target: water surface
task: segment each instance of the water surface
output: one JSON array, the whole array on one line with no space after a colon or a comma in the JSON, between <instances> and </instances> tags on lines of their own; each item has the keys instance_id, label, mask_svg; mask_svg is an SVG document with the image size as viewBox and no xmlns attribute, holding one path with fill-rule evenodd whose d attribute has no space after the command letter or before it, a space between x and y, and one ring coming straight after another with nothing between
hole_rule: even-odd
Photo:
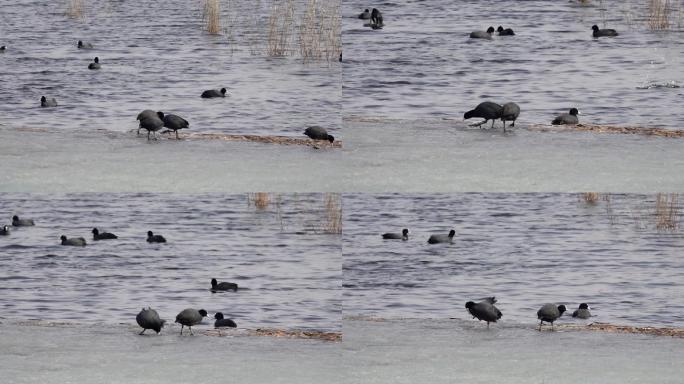
<instances>
[{"instance_id":1,"label":"water surface","mask_svg":"<svg viewBox=\"0 0 684 384\"><path fill-rule=\"evenodd\" d=\"M584 301L593 308L593 321L617 324L684 327L684 264L679 251L684 243L681 231L658 231L656 227L654 195L610 195L610 200L588 205L574 194L397 194L375 195L348 194L344 196L344 316L368 315L390 318L448 318L471 319L464 307L465 301L496 295L503 322L509 324L534 324L537 311L545 302L562 303L571 311ZM427 238L434 233L447 234L452 227L457 232L452 244L428 245ZM385 232L400 232L402 228L410 229L410 240L384 241L380 235ZM576 322L571 316L563 316L560 322Z\"/></svg>"},{"instance_id":2,"label":"water surface","mask_svg":"<svg viewBox=\"0 0 684 384\"><path fill-rule=\"evenodd\" d=\"M601 124L658 126L680 128L679 100L683 94L682 88L657 87L641 89L650 84L682 84L682 59L684 51L684 35L677 30L676 21L672 32L649 31L643 20L646 5L642 2L592 1L590 6L581 6L575 2L561 1L424 1L382 2L372 4L383 12L385 28L373 31L355 17L369 4L355 0L344 3L343 21L344 59L343 74L344 115L380 116L394 118L462 117L463 113L485 100L500 102L514 101L521 105L521 122L549 123L556 114L577 106L584 114L580 120ZM514 29L516 36L497 36L491 41L468 38L470 32L500 26ZM591 29L592 24L618 29L619 37L594 39Z\"/></svg>"},{"instance_id":3,"label":"water surface","mask_svg":"<svg viewBox=\"0 0 684 384\"><path fill-rule=\"evenodd\" d=\"M325 233L324 195L320 194L298 194L271 196L271 204L262 211L247 203L247 195L93 194L45 195L41 194L2 194L0 198L0 211L5 212L5 222L9 223L13 214L36 220L36 227L14 228L10 235L0 237L1 316L13 320L28 319L60 320L84 323L135 323L135 316L142 307L153 306L164 319L172 321L177 313L186 307L204 308L211 314L221 311L241 327L307 328L325 330L339 330L341 311L340 278L341 239L339 235ZM212 294L209 290L211 278L238 283L239 291ZM69 237L85 237L89 243L85 248L60 246L59 237L63 234ZM94 227L115 233L120 239L94 242L90 231ZM150 244L145 241L148 229L167 238L167 244Z\"/></svg>"},{"instance_id":4,"label":"water surface","mask_svg":"<svg viewBox=\"0 0 684 384\"><path fill-rule=\"evenodd\" d=\"M294 56L270 57L262 51L265 45L262 19L268 16L268 8L233 2L223 5L223 29L221 35L211 35L204 31L200 2L166 1L161 5L153 1L118 1L96 0L87 2L86 20L65 17L65 2L22 1L3 4L0 19L0 44L9 47L0 57L0 81L4 85L0 91L0 123L13 127L58 128L68 134L95 129L124 132L137 128L136 116L142 109L152 109L181 115L188 120L193 131L227 133L301 135L307 125L320 125L336 130L340 122L340 67L338 62L310 62L306 64ZM202 90L226 87L230 96L224 99L200 99ZM58 98L58 108L39 108L41 95ZM87 66L96 55L100 58L102 69L98 71L87 70ZM93 42L95 49L76 49L77 40ZM250 33L256 34L254 46L247 44L247 39L237 37ZM254 29L247 29L251 22Z\"/></svg>"}]
</instances>

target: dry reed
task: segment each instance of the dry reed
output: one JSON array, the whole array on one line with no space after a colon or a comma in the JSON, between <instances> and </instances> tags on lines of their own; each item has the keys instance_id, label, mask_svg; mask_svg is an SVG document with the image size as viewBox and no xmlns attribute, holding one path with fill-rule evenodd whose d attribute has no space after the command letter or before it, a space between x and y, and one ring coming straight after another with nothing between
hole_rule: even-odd
<instances>
[{"instance_id":1,"label":"dry reed","mask_svg":"<svg viewBox=\"0 0 684 384\"><path fill-rule=\"evenodd\" d=\"M618 217L613 207L612 202L611 195L608 193L604 194L603 195L602 200L605 201L606 205L606 216L608 219L611 226L615 226L617 223L617 219Z\"/></svg>"},{"instance_id":2,"label":"dry reed","mask_svg":"<svg viewBox=\"0 0 684 384\"><path fill-rule=\"evenodd\" d=\"M66 15L71 18L78 19L85 19L86 15L86 6L87 8L86 0L67 0L67 4Z\"/></svg>"},{"instance_id":3,"label":"dry reed","mask_svg":"<svg viewBox=\"0 0 684 384\"><path fill-rule=\"evenodd\" d=\"M299 51L304 61L324 59L328 61L337 60L341 51L341 26L340 7L338 2L326 0L319 3L317 0L309 0L303 17L300 24L299 39Z\"/></svg>"},{"instance_id":4,"label":"dry reed","mask_svg":"<svg viewBox=\"0 0 684 384\"><path fill-rule=\"evenodd\" d=\"M292 53L292 49L291 45L295 27L295 21L294 17L295 11L295 4L294 0L276 0L272 6L268 21L267 52L269 56L281 57Z\"/></svg>"},{"instance_id":5,"label":"dry reed","mask_svg":"<svg viewBox=\"0 0 684 384\"><path fill-rule=\"evenodd\" d=\"M205 0L203 8L203 20L205 28L209 34L219 34L221 30L221 21L220 4L220 0Z\"/></svg>"},{"instance_id":6,"label":"dry reed","mask_svg":"<svg viewBox=\"0 0 684 384\"><path fill-rule=\"evenodd\" d=\"M649 0L648 7L648 17L647 22L649 29L654 30L670 30L670 14L672 10L669 0Z\"/></svg>"},{"instance_id":7,"label":"dry reed","mask_svg":"<svg viewBox=\"0 0 684 384\"><path fill-rule=\"evenodd\" d=\"M325 218L326 220L323 226L324 232L331 234L342 234L342 206L340 193L325 193Z\"/></svg>"},{"instance_id":8,"label":"dry reed","mask_svg":"<svg viewBox=\"0 0 684 384\"><path fill-rule=\"evenodd\" d=\"M581 201L584 201L585 203L595 205L598 201L600 196L598 192L583 192L585 193L581 193L580 197Z\"/></svg>"},{"instance_id":9,"label":"dry reed","mask_svg":"<svg viewBox=\"0 0 684 384\"><path fill-rule=\"evenodd\" d=\"M659 193L656 195L655 210L656 229L660 231L675 231L679 229L680 225L680 207L678 203L678 194L669 194Z\"/></svg>"},{"instance_id":10,"label":"dry reed","mask_svg":"<svg viewBox=\"0 0 684 384\"><path fill-rule=\"evenodd\" d=\"M270 201L269 193L263 192L256 192L258 193L251 194L249 197L249 201L258 209L262 210L268 208Z\"/></svg>"}]
</instances>

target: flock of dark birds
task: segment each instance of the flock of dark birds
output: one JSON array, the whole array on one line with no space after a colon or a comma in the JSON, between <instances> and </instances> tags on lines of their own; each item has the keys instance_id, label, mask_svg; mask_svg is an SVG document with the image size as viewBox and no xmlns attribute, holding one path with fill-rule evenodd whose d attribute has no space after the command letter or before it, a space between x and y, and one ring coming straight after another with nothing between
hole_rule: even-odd
<instances>
[{"instance_id":1,"label":"flock of dark birds","mask_svg":"<svg viewBox=\"0 0 684 384\"><path fill-rule=\"evenodd\" d=\"M364 25L372 28L373 29L381 29L384 25L382 13L376 8L372 8L372 10L366 9L358 15L358 18L362 20L369 20L369 23Z\"/></svg>"},{"instance_id":2,"label":"flock of dark birds","mask_svg":"<svg viewBox=\"0 0 684 384\"><path fill-rule=\"evenodd\" d=\"M179 139L177 130L189 128L189 122L180 116L147 109L136 115L139 122L137 134L140 135L140 129L147 129L147 138L150 139L150 132L156 140L156 132L163 128L168 128L163 133L175 132L175 139ZM480 127L491 119L493 128L495 121L500 119L503 123L504 133L506 129L506 121L510 121L513 128L520 113L520 107L515 103L511 102L501 105L488 101L476 105L475 109L464 113L464 119L477 118L485 119L481 122L473 125ZM366 9L358 15L359 19L370 21L365 25L375 29L381 29L384 25L382 13L376 8ZM474 31L470 33L469 38L491 40L495 32L500 36L515 36L513 29L500 26L495 30L491 25L486 31ZM569 113L560 115L552 120L552 125L574 125L579 123L578 117L579 111L575 108L571 108ZM332 143L335 139L322 127L314 126L306 129L304 134L314 140L327 140ZM596 25L592 25L592 37L612 37L620 35L613 29L601 29ZM202 91L201 98L219 98L226 97L226 88ZM41 107L54 107L58 105L56 99L41 96ZM99 57L95 57L92 63L88 65L88 69L95 70L101 69ZM94 49L93 44L79 40L76 48L83 49ZM0 52L4 52L7 47L1 46Z\"/></svg>"},{"instance_id":3,"label":"flock of dark birds","mask_svg":"<svg viewBox=\"0 0 684 384\"><path fill-rule=\"evenodd\" d=\"M75 237L69 238L63 234L60 238L62 246L76 246L85 247L87 244L86 239L82 237ZM91 232L93 235L93 240L97 241L102 240L109 240L118 239L118 236L112 233L106 232L100 232L97 228L93 228ZM35 226L34 220L30 219L20 219L17 215L13 215L11 225L14 227L24 227ZM151 231L147 231L147 243L165 243L166 239L160 235L156 235ZM4 225L0 233L0 235L9 235L10 231L9 226Z\"/></svg>"},{"instance_id":4,"label":"flock of dark birds","mask_svg":"<svg viewBox=\"0 0 684 384\"><path fill-rule=\"evenodd\" d=\"M464 119L477 118L481 118L485 120L480 123L474 124L474 126L481 126L491 119L492 123L491 128L493 128L495 121L500 119L503 123L503 129L506 133L506 121L512 121L511 126L513 126L520 113L520 108L516 103L510 102L503 105L487 101L479 104L474 109L469 111L464 114ZM500 25L496 30L491 26L485 31L474 31L470 33L470 38L491 40L495 31L501 36L515 36L515 32L510 28L505 29ZM562 114L553 119L551 124L556 125L574 125L579 124L578 115L580 114L577 108L571 108L567 114ZM592 25L592 36L596 38L608 36L610 37L619 35L614 29L601 29L596 25Z\"/></svg>"},{"instance_id":5,"label":"flock of dark birds","mask_svg":"<svg viewBox=\"0 0 684 384\"><path fill-rule=\"evenodd\" d=\"M175 139L179 139L178 130L189 128L189 121L178 115L145 109L136 116L139 123L137 134L140 135L140 130L143 129L147 130L147 139L150 140L151 133L156 140L156 132L164 128L168 129L161 133L166 133L175 132ZM332 143L334 140L334 136L328 134L324 128L317 126L313 126L306 129L304 134L314 140L326 140ZM228 95L226 88L207 90L203 91L200 96L205 99L218 98L224 98ZM40 100L40 107L49 108L58 106L57 100L53 97L42 96ZM93 70L100 70L102 67L99 57L94 57L93 62L89 63L88 69ZM77 49L94 49L94 44L80 40L77 43ZM378 13L374 19L382 25L382 16ZM0 46L0 53L6 52L6 46Z\"/></svg>"},{"instance_id":6,"label":"flock of dark birds","mask_svg":"<svg viewBox=\"0 0 684 384\"><path fill-rule=\"evenodd\" d=\"M158 314L155 310L148 307L146 310L144 307L136 317L137 324L143 328L141 335L148 329L155 330L158 335L165 323L165 320L161 320ZM184 326L188 326L192 335L192 326L199 324L203 318L207 316L207 312L203 309L197 310L189 308L180 312L176 317L176 323L181 324L181 334L182 336ZM230 282L223 282L219 283L215 278L211 278L211 293L229 291L238 292L238 284ZM215 328L230 327L237 327L236 323L230 319L225 319L222 312L217 312L214 317L216 321L214 324ZM86 241L83 237L71 238L61 235L61 245L68 246L86 246ZM119 238L115 234L107 232L101 232L96 228L92 228L93 240L113 240ZM28 227L35 226L34 220L30 219L20 219L16 214L12 218L12 227ZM166 239L160 235L155 235L152 231L148 231L147 238L147 242L152 243L165 243ZM0 235L6 236L11 234L9 226L4 225L0 231Z\"/></svg>"},{"instance_id":7,"label":"flock of dark birds","mask_svg":"<svg viewBox=\"0 0 684 384\"><path fill-rule=\"evenodd\" d=\"M158 335L167 321L161 319L157 311L149 307L141 310L136 317L137 324L142 328L141 335L148 329L153 329ZM175 322L181 324L180 334L182 335L184 327L187 326L192 336L192 327L201 323L204 317L208 317L208 312L203 309L186 308L176 315ZM216 312L214 316L214 328L236 328L237 324L231 319L224 318L223 312ZM211 279L212 286L210 290L212 293L224 291L238 291L237 283L225 282L218 283L216 279Z\"/></svg>"},{"instance_id":8,"label":"flock of dark birds","mask_svg":"<svg viewBox=\"0 0 684 384\"><path fill-rule=\"evenodd\" d=\"M482 298L480 302L467 301L465 307L472 316L480 321L485 321L488 329L490 322L497 322L502 316L501 311L494 305L497 301L494 297ZM565 305L559 305L548 303L542 306L537 312L537 319L540 320L539 327L540 332L544 322L550 323L553 331L553 323L563 315L567 310ZM590 307L585 303L581 303L578 308L573 312L572 317L582 319L587 319L591 317Z\"/></svg>"},{"instance_id":9,"label":"flock of dark birds","mask_svg":"<svg viewBox=\"0 0 684 384\"><path fill-rule=\"evenodd\" d=\"M503 129L506 133L506 121L511 121L511 126L515 127L515 122L520 113L520 108L515 102L510 102L503 105L488 101L478 104L474 109L469 111L464 114L464 119L477 118L481 118L485 120L472 126L479 127L491 120L492 122L491 129L496 121L500 119L503 123ZM486 31L474 31L470 33L469 38L478 39L492 40L495 32L500 36L515 36L513 29L500 26L495 30L491 25ZM381 12L373 7L371 12L367 8L362 13L358 15L358 19L370 20L370 24L366 25L378 30L384 25ZM551 124L556 125L575 125L580 123L577 116L581 113L575 108L571 108L567 114L562 114L553 119ZM596 38L601 37L612 37L620 35L613 29L601 29L596 25L592 25L592 36Z\"/></svg>"},{"instance_id":10,"label":"flock of dark birds","mask_svg":"<svg viewBox=\"0 0 684 384\"><path fill-rule=\"evenodd\" d=\"M447 243L451 243L455 235L455 230L452 229L448 234L434 234L429 237L427 241L430 244ZM382 239L398 239L406 241L408 239L409 229L404 228L401 233L386 233L382 234Z\"/></svg>"},{"instance_id":11,"label":"flock of dark birds","mask_svg":"<svg viewBox=\"0 0 684 384\"><path fill-rule=\"evenodd\" d=\"M464 305L471 315L481 321L486 321L489 329L489 322L497 322L502 316L501 311L493 305L497 302L495 297L488 297L477 303L469 301ZM553 330L553 322L559 318L567 310L564 305L546 304L541 307L537 313L537 317L540 321L539 329L541 332L541 327L543 322L551 323ZM430 244L451 243L455 235L455 230L451 230L447 235L439 234L434 234L429 237L427 242ZM385 233L381 235L383 239L392 240L400 240L407 241L409 238L409 230L405 227L401 233ZM592 316L586 303L582 303L577 310L576 309L571 316L582 319L587 319Z\"/></svg>"},{"instance_id":12,"label":"flock of dark birds","mask_svg":"<svg viewBox=\"0 0 684 384\"><path fill-rule=\"evenodd\" d=\"M501 120L506 132L506 121L510 121L513 128L520 113L520 108L514 101L501 105L486 100L464 114L464 119L481 118L485 121L474 125L479 127L491 120L493 127L496 120ZM138 136L141 128L148 131L147 139L164 127L174 132L178 140L178 130L190 127L188 121L179 116L147 109L139 113L137 117L139 123ZM501 312L494 304L498 301L493 297L487 297L478 302L468 301L465 306L471 315L481 321L486 321L489 329L489 322L497 322L502 316ZM148 329L160 332L165 323L153 308L142 309L136 317L137 324L143 328L141 335ZM192 326L200 323L209 314L203 309L197 310L189 308L180 312L176 317L176 323L181 323L181 335L186 325L192 334ZM553 324L566 310L565 305L545 304L537 312L537 317L540 321L539 331L544 322L550 323L553 330ZM500 36L515 36L515 32L510 28L499 26L496 30L491 26L485 31L472 31L470 38L491 40L495 31ZM373 29L381 29L384 25L382 13L376 7L371 10L365 9L357 18L370 21L367 25ZM334 139L323 127L313 126L305 130L304 134L315 140L326 140L332 143ZM566 124L571 125L579 123L577 116L580 112L575 108L571 108L568 114L562 114L553 119L552 124L557 125ZM447 234L433 234L427 240L428 244L452 243L456 231L452 230ZM211 279L212 291L237 291L237 284L228 282L218 283L216 279ZM86 241L83 237L69 238L61 235L61 244L67 246L86 246ZM230 319L225 319L221 312L216 312L215 317L215 327L236 327L236 323ZM573 317L584 319L591 317L590 308L586 303L582 303L573 313ZM226 88L202 91L201 98L219 98L226 97ZM613 29L600 29L595 24L592 28L592 37L615 36L619 34ZM100 233L97 228L92 228L93 240L117 239L119 237L109 232ZM401 233L384 233L382 239L393 239L408 240L409 229L403 229ZM21 219L15 215L12 219L12 226L17 227L34 226L34 221L30 219ZM148 231L147 242L154 243L166 243L166 238ZM58 102L54 99L41 96L41 107L56 107ZM92 70L102 69L98 56L87 67ZM93 49L93 44L79 40L76 46L80 49ZM5 224L0 231L0 235L10 235L10 227ZM1 46L0 51L4 52L7 47Z\"/></svg>"}]
</instances>

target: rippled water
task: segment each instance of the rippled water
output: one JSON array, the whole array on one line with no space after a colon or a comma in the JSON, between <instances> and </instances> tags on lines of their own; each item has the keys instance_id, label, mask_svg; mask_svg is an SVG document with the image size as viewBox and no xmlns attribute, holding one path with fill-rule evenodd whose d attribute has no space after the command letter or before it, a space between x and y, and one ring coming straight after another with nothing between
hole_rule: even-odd
<instances>
[{"instance_id":1,"label":"rippled water","mask_svg":"<svg viewBox=\"0 0 684 384\"><path fill-rule=\"evenodd\" d=\"M595 205L587 204L573 194L472 194L445 195L344 195L344 315L374 315L383 317L456 318L469 319L464 306L465 301L496 295L505 322L533 323L539 306L548 302L564 303L571 312L583 301L593 308L593 320L618 324L684 326L684 261L681 256L684 237L680 230L669 232L656 231L654 195L610 195L610 202L601 200ZM453 244L428 245L426 241L431 233L446 233L452 228L457 231ZM386 241L379 236L385 232L399 232L403 227L410 230L409 241ZM570 322L572 317L566 316L561 321Z\"/></svg>"},{"instance_id":2,"label":"rippled water","mask_svg":"<svg viewBox=\"0 0 684 384\"><path fill-rule=\"evenodd\" d=\"M684 51L684 36L676 30L671 32L654 32L645 27L642 19L646 14L644 2L593 1L590 7L567 1L471 1L427 1L383 2L372 4L383 12L385 27L380 30L370 30L355 16L369 5L359 1L344 2L343 19L344 60L343 75L344 115L382 116L396 118L408 118L444 116L462 118L463 113L486 99L499 102L516 101L521 107L520 123L549 123L555 115L574 106L582 110L581 122L659 126L679 128L679 101L683 93L681 88L659 88L637 89L651 83L682 83L682 59ZM470 32L500 25L514 29L516 36L495 37L492 42L468 38ZM603 26L620 31L619 37L592 39L590 26L597 24Z\"/></svg>"},{"instance_id":3,"label":"rippled water","mask_svg":"<svg viewBox=\"0 0 684 384\"><path fill-rule=\"evenodd\" d=\"M266 6L259 8L250 3L231 2L231 8L225 3L222 8L224 33L214 37L203 31L200 3L174 0L165 2L96 0L84 2L88 5L85 21L66 18L64 1L46 3L38 1L3 2L0 17L0 44L9 47L0 57L0 123L13 127L58 128L67 131L101 129L122 132L137 128L136 116L144 108L179 114L187 119L193 132L301 135L307 125L321 125L335 130L340 124L340 65L336 61L304 64L296 57L270 58L263 53L252 55L252 50L264 48L264 40L248 44L248 39L239 37L250 33L264 37L265 22L259 21L268 15ZM226 87L231 97L224 99L200 99L202 90ZM58 108L39 108L41 95L57 97ZM100 58L102 69L98 71L87 70L87 66L96 55ZM90 41L96 47L90 51L75 48L78 40ZM256 31L247 29L246 15L252 16L257 12ZM240 24L228 31L229 25Z\"/></svg>"},{"instance_id":4,"label":"rippled water","mask_svg":"<svg viewBox=\"0 0 684 384\"><path fill-rule=\"evenodd\" d=\"M135 324L135 316L144 305L157 309L162 317L172 321L177 313L186 307L204 308L211 314L220 311L243 327L311 328L325 330L339 330L341 321L340 268L340 235L324 234L324 196L320 194L297 194L272 196L268 209L260 210L248 204L247 195L99 194L80 194L54 195L2 194L0 198L0 209L9 223L13 214L36 220L36 227L14 228L10 236L0 236L0 307L3 317L13 319L37 319ZM239 291L212 294L209 290L211 278L239 283ZM85 236L89 243L85 248L60 246L59 236L63 234L69 237ZM120 239L94 242L90 231L94 227L115 233ZM167 244L148 244L145 237L148 229L167 237Z\"/></svg>"}]
</instances>

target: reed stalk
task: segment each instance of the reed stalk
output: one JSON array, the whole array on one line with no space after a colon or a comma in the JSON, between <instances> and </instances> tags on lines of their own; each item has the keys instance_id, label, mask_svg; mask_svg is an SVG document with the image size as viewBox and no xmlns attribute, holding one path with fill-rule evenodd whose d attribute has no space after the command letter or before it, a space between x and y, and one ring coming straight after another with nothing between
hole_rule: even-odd
<instances>
[{"instance_id":1,"label":"reed stalk","mask_svg":"<svg viewBox=\"0 0 684 384\"><path fill-rule=\"evenodd\" d=\"M672 10L669 0L649 0L648 7L648 17L647 22L649 29L654 30L670 30L670 14Z\"/></svg>"},{"instance_id":2,"label":"reed stalk","mask_svg":"<svg viewBox=\"0 0 684 384\"><path fill-rule=\"evenodd\" d=\"M656 229L660 231L677 231L680 227L680 219L681 215L680 211L680 207L678 203L678 194L669 194L659 193L656 195L655 210Z\"/></svg>"},{"instance_id":3,"label":"reed stalk","mask_svg":"<svg viewBox=\"0 0 684 384\"><path fill-rule=\"evenodd\" d=\"M598 192L585 192L580 194L580 200L586 202L584 203L595 205L599 200L600 196Z\"/></svg>"},{"instance_id":4,"label":"reed stalk","mask_svg":"<svg viewBox=\"0 0 684 384\"><path fill-rule=\"evenodd\" d=\"M249 200L257 209L262 210L268 208L270 202L270 198L269 193L263 192L258 192L256 193L250 194L249 199Z\"/></svg>"},{"instance_id":5,"label":"reed stalk","mask_svg":"<svg viewBox=\"0 0 684 384\"><path fill-rule=\"evenodd\" d=\"M67 4L66 15L71 18L78 19L85 19L86 15L86 9L87 7L86 0L67 0Z\"/></svg>"},{"instance_id":6,"label":"reed stalk","mask_svg":"<svg viewBox=\"0 0 684 384\"><path fill-rule=\"evenodd\" d=\"M331 234L342 234L342 206L340 193L326 193L324 205L325 209L325 222L323 226L324 232Z\"/></svg>"},{"instance_id":7,"label":"reed stalk","mask_svg":"<svg viewBox=\"0 0 684 384\"><path fill-rule=\"evenodd\" d=\"M221 30L221 21L220 4L220 0L205 0L203 8L203 21L206 31L211 34L219 34Z\"/></svg>"},{"instance_id":8,"label":"reed stalk","mask_svg":"<svg viewBox=\"0 0 684 384\"><path fill-rule=\"evenodd\" d=\"M295 4L294 0L276 0L272 6L268 21L267 50L268 55L274 57L281 57L292 53L291 45L295 27Z\"/></svg>"}]
</instances>

